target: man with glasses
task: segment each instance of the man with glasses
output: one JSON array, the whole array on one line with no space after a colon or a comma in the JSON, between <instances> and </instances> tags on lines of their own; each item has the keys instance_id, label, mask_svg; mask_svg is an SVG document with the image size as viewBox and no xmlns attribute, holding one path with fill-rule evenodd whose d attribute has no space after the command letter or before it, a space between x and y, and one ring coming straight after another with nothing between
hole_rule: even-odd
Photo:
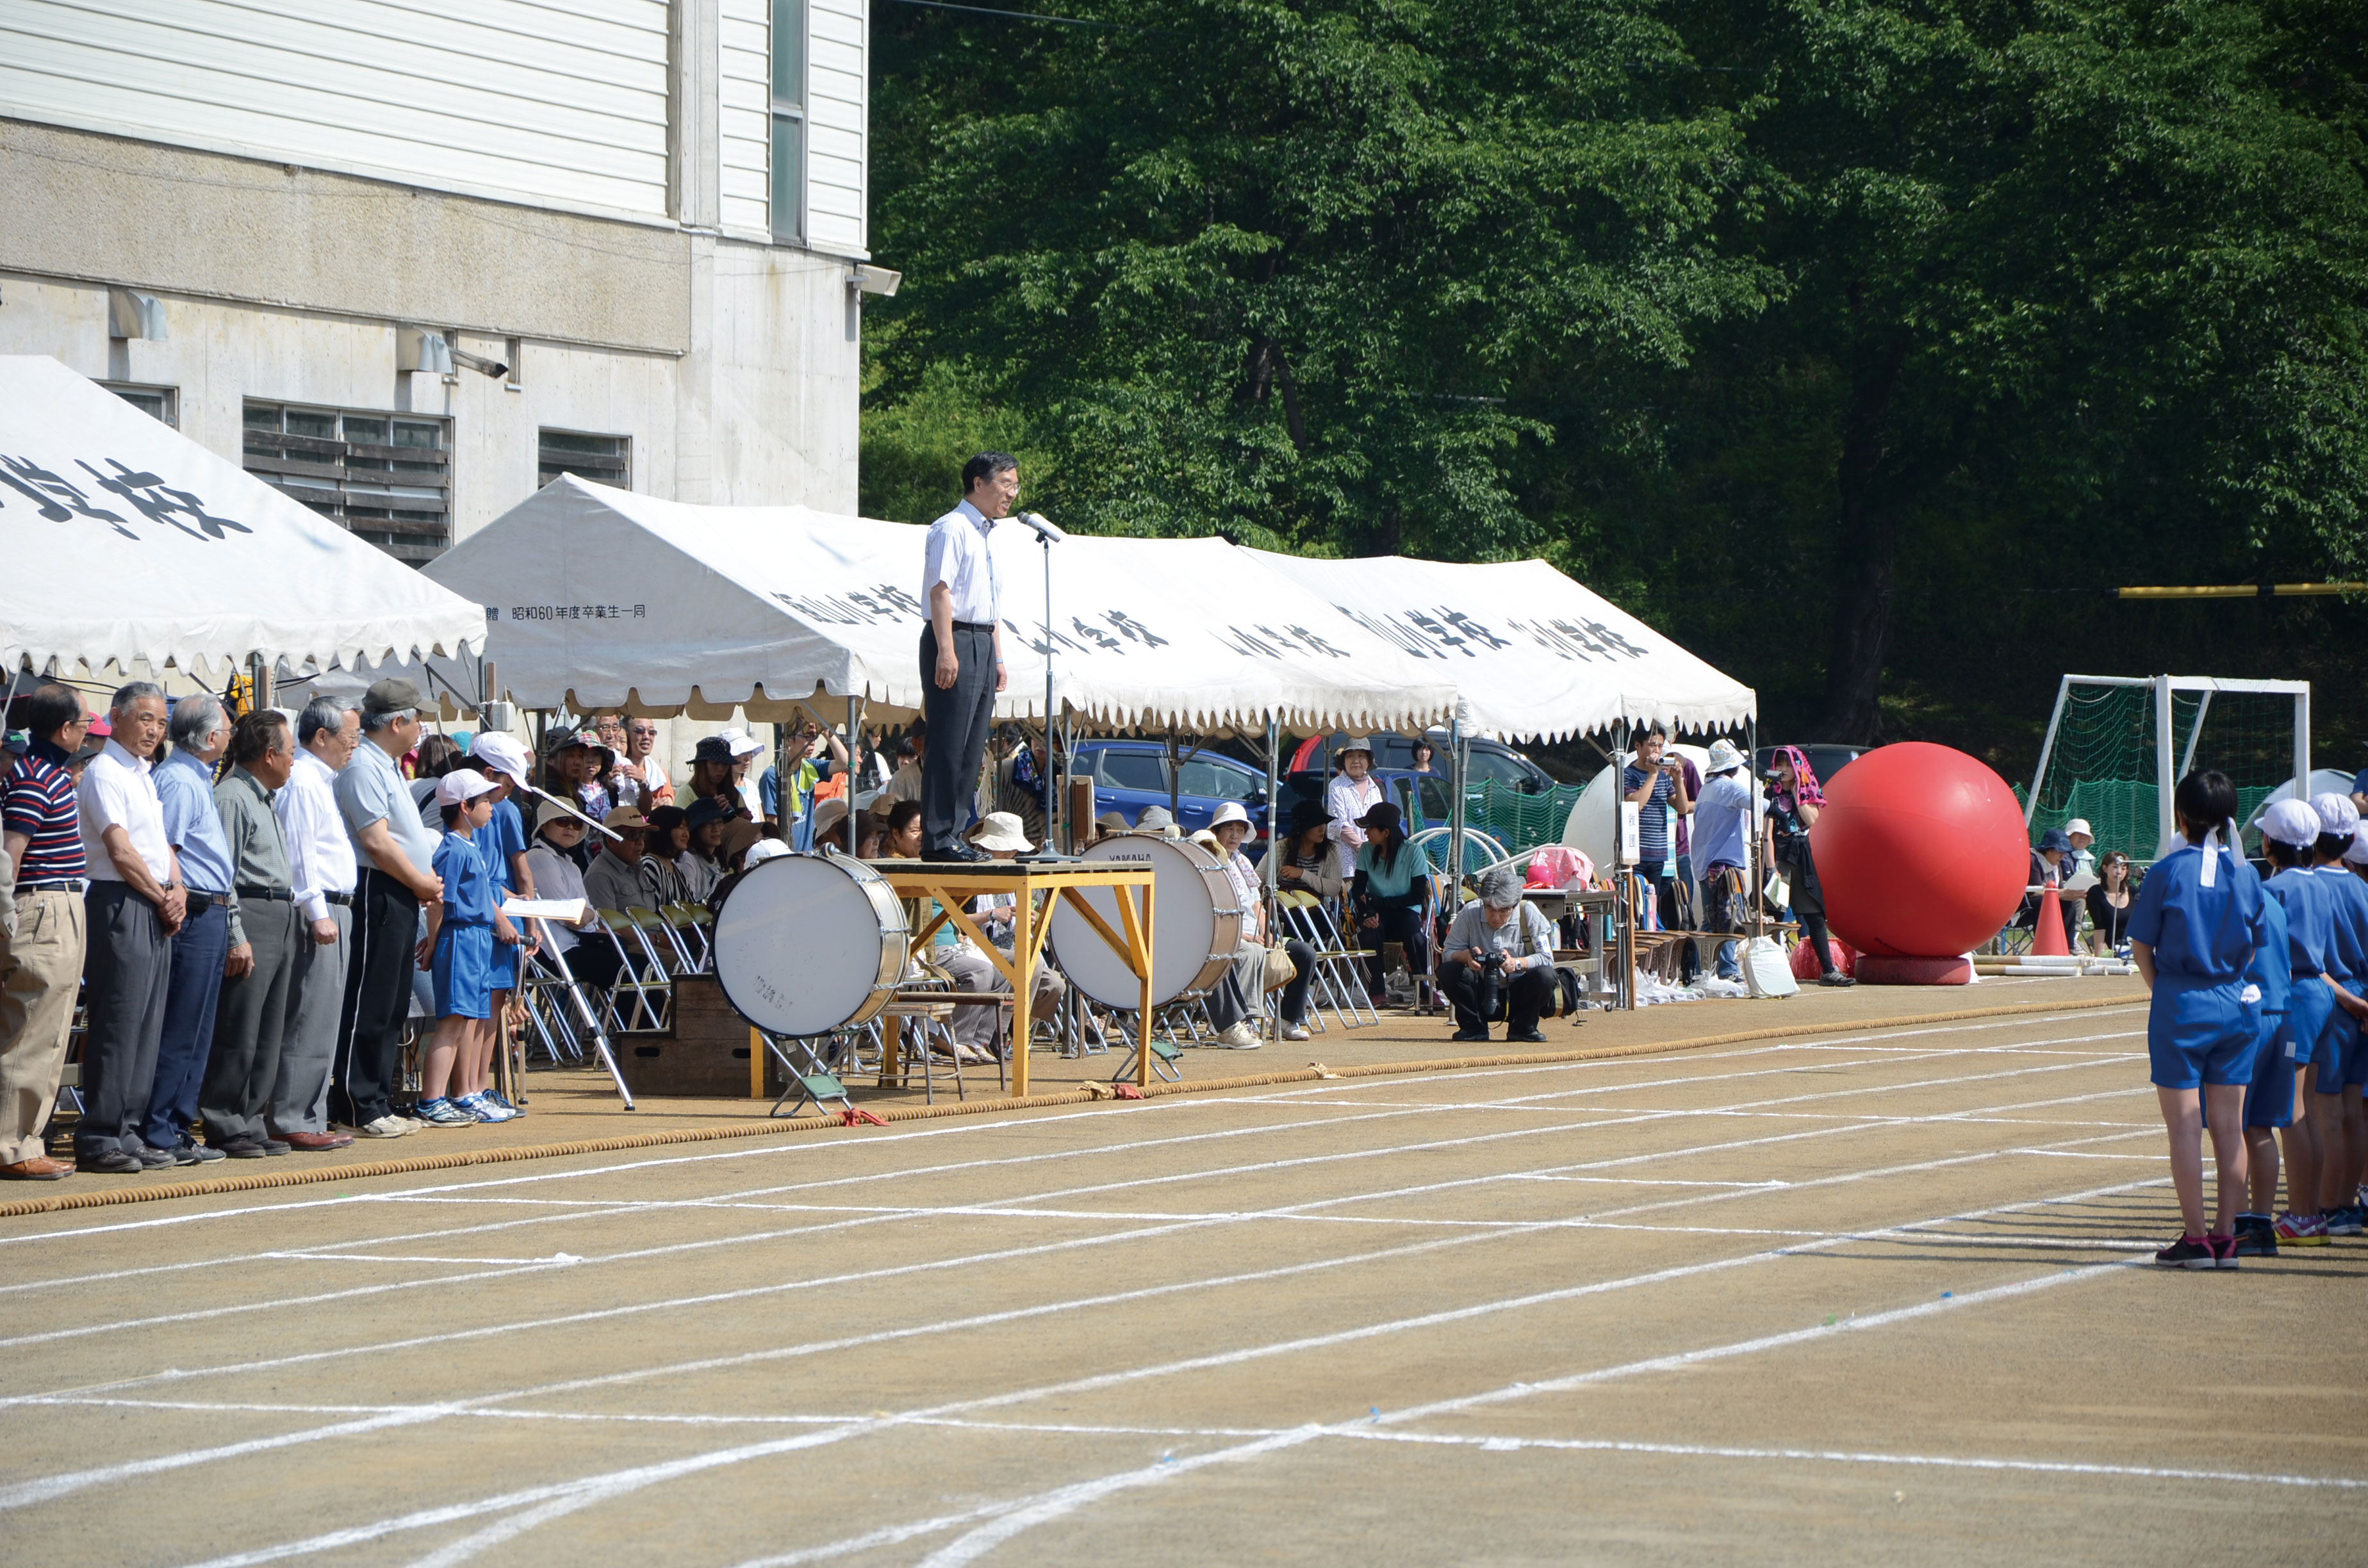
<instances>
[{"instance_id":1,"label":"man with glasses","mask_svg":"<svg viewBox=\"0 0 2368 1568\"><path fill-rule=\"evenodd\" d=\"M644 813L674 801L676 790L654 756L658 735L657 721L636 717L624 722L620 761L613 782L620 784L620 804L635 805Z\"/></svg>"},{"instance_id":2,"label":"man with glasses","mask_svg":"<svg viewBox=\"0 0 2368 1568\"><path fill-rule=\"evenodd\" d=\"M75 785L66 767L90 726L79 695L63 685L44 684L17 703L13 717L28 731L28 747L11 765L0 788L0 846L15 873L14 896L0 920L0 1179L51 1181L64 1178L73 1167L47 1157L40 1133L52 1112L66 1054L85 949L85 869Z\"/></svg>"},{"instance_id":3,"label":"man with glasses","mask_svg":"<svg viewBox=\"0 0 2368 1568\"><path fill-rule=\"evenodd\" d=\"M361 704L361 741L337 778L335 792L359 866L340 1042L333 1088L334 1112L360 1136L385 1138L404 1135L419 1124L394 1113L390 1097L411 996L411 974L420 954L429 950L441 918L443 886L432 865L438 840L426 827L395 761L417 745L423 729L416 714L427 702L410 680L392 677L370 686Z\"/></svg>"}]
</instances>

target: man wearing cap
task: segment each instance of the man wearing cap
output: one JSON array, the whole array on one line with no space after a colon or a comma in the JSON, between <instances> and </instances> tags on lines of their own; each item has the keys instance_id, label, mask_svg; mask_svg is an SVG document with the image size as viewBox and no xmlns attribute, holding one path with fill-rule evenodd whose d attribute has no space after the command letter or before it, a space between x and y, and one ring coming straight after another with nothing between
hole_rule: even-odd
<instances>
[{"instance_id":1,"label":"man wearing cap","mask_svg":"<svg viewBox=\"0 0 2368 1568\"><path fill-rule=\"evenodd\" d=\"M72 688L52 683L38 687L16 706L28 737L25 751L11 760L0 790L0 849L14 872L13 894L0 927L0 1177L19 1180L62 1180L73 1167L47 1157L41 1133L51 1114L62 1076L85 958L86 871L75 786L65 766L89 727L81 699Z\"/></svg>"},{"instance_id":2,"label":"man wearing cap","mask_svg":"<svg viewBox=\"0 0 2368 1568\"><path fill-rule=\"evenodd\" d=\"M999 588L989 543L996 518L1010 516L1019 493L1017 460L1006 452L983 452L973 457L962 468L963 499L928 529L921 586L928 619L920 638L919 670L932 742L923 767L923 859L976 861L987 857L958 837L980 777L996 696L1008 681L1000 641Z\"/></svg>"},{"instance_id":3,"label":"man wearing cap","mask_svg":"<svg viewBox=\"0 0 2368 1568\"><path fill-rule=\"evenodd\" d=\"M284 715L267 710L243 716L233 732L229 750L234 767L212 792L232 862L236 900L231 914L233 951L245 955L245 964L222 983L211 1052L198 1101L211 1146L232 1158L255 1158L286 1153L294 1145L271 1136L265 1119L279 1076L293 977L306 933L296 908L284 836L271 802L272 794L287 785L295 763L295 749Z\"/></svg>"},{"instance_id":4,"label":"man wearing cap","mask_svg":"<svg viewBox=\"0 0 2368 1568\"><path fill-rule=\"evenodd\" d=\"M184 923L188 907L148 760L165 734L166 708L162 690L151 682L131 682L118 690L109 710L110 738L85 769L78 790L84 851L92 881L86 898L88 942L85 969L87 1027L81 1066L85 1111L76 1131L77 1166L83 1170L120 1174L172 1165L175 1153L145 1144L142 1135L164 1023L172 937Z\"/></svg>"},{"instance_id":5,"label":"man wearing cap","mask_svg":"<svg viewBox=\"0 0 2368 1568\"><path fill-rule=\"evenodd\" d=\"M621 912L636 905L647 907L651 902L643 890L638 869L647 836L647 819L634 807L620 807L608 813L602 824L618 835L612 839L603 835L598 852L583 874L585 894L594 908Z\"/></svg>"},{"instance_id":6,"label":"man wearing cap","mask_svg":"<svg viewBox=\"0 0 2368 1568\"><path fill-rule=\"evenodd\" d=\"M322 1151L349 1145L352 1136L331 1130L327 1117L328 1087L340 1035L359 864L335 792L336 778L359 744L359 711L336 698L317 697L303 709L296 722L296 749L288 783L273 797L272 807L288 855L299 940L290 980L278 1072L270 1091L267 1124L268 1136L302 1151Z\"/></svg>"},{"instance_id":7,"label":"man wearing cap","mask_svg":"<svg viewBox=\"0 0 2368 1568\"><path fill-rule=\"evenodd\" d=\"M444 884L432 868L438 838L425 827L396 760L417 744L422 731L416 713L427 702L408 679L388 678L370 687L361 704L361 740L335 784L336 798L354 849L359 869L346 995L335 1070L335 1109L358 1135L382 1138L404 1135L417 1124L393 1112L391 1096L411 994L411 976L422 949L422 906L432 906L439 916Z\"/></svg>"},{"instance_id":8,"label":"man wearing cap","mask_svg":"<svg viewBox=\"0 0 2368 1568\"><path fill-rule=\"evenodd\" d=\"M213 769L229 747L230 723L219 701L199 693L173 703L168 727L175 749L153 772L166 837L180 866L187 892L188 917L171 941L165 1017L142 1133L148 1146L167 1152L176 1164L194 1165L222 1157L191 1140L224 979L245 975L254 963L238 926L231 852L213 796Z\"/></svg>"},{"instance_id":9,"label":"man wearing cap","mask_svg":"<svg viewBox=\"0 0 2368 1568\"><path fill-rule=\"evenodd\" d=\"M1709 777L1703 783L1692 814L1691 854L1705 896L1704 930L1738 933L1743 904L1739 896L1748 865L1750 825L1754 820L1751 786L1746 775L1743 756L1731 741L1721 737L1711 744L1708 756ZM1720 979L1736 981L1740 974L1735 942L1720 943L1713 969Z\"/></svg>"}]
</instances>

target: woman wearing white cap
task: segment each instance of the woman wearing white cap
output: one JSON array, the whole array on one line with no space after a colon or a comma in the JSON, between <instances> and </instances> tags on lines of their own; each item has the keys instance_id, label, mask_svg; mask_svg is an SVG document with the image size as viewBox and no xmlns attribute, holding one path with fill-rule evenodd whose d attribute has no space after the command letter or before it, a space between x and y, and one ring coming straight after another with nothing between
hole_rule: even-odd
<instances>
[{"instance_id":1,"label":"woman wearing white cap","mask_svg":"<svg viewBox=\"0 0 2368 1568\"><path fill-rule=\"evenodd\" d=\"M1351 735L1344 740L1338 751L1339 776L1334 778L1326 793L1330 839L1335 843L1339 873L1344 881L1355 875L1357 852L1367 841L1360 821L1385 798L1380 782L1372 777L1373 756L1370 738Z\"/></svg>"},{"instance_id":2,"label":"woman wearing white cap","mask_svg":"<svg viewBox=\"0 0 2368 1568\"><path fill-rule=\"evenodd\" d=\"M959 1062L989 1062L1000 1007L995 1004L973 1004L956 1007L951 1022ZM1008 981L974 944L966 938L938 953L936 961L954 976L961 989L976 992L1010 990ZM993 860L1008 861L1033 848L1017 812L995 812L983 818L968 835L969 842ZM972 901L969 912L1007 962L1014 954L1014 894L980 894ZM1065 992L1065 981L1050 964L1040 963L1035 971L1031 1017L1048 1017Z\"/></svg>"}]
</instances>

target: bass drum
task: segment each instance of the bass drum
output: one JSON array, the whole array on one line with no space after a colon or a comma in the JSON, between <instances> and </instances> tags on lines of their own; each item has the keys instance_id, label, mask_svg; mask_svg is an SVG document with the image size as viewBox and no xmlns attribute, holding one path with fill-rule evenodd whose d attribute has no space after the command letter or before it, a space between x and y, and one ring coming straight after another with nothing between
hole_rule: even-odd
<instances>
[{"instance_id":1,"label":"bass drum","mask_svg":"<svg viewBox=\"0 0 2368 1568\"><path fill-rule=\"evenodd\" d=\"M839 857L792 854L768 859L740 877L714 917L713 971L727 1000L748 1023L776 1037L814 1036L871 1021L885 1007L905 968L908 931L902 906L884 880L860 861Z\"/></svg>"},{"instance_id":2,"label":"bass drum","mask_svg":"<svg viewBox=\"0 0 2368 1568\"><path fill-rule=\"evenodd\" d=\"M1085 861L1150 860L1156 872L1152 1000L1160 1006L1186 993L1212 989L1224 975L1250 921L1251 911L1241 905L1224 866L1199 845L1153 835L1121 834L1091 845L1079 855ZM1065 892L1052 916L1048 942L1067 978L1087 997L1109 1007L1131 1011L1141 1006L1140 983L1122 959L1067 901L1082 895L1113 932L1124 933L1116 901L1119 890L1103 888Z\"/></svg>"}]
</instances>

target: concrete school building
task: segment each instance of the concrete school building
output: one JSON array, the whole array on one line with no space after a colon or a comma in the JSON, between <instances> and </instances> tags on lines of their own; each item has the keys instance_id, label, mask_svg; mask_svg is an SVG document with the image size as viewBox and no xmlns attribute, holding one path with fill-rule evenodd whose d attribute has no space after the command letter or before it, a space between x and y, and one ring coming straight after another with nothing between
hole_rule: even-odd
<instances>
[{"instance_id":1,"label":"concrete school building","mask_svg":"<svg viewBox=\"0 0 2368 1568\"><path fill-rule=\"evenodd\" d=\"M856 509L860 301L894 279L866 263L868 33L866 0L6 0L0 24L0 354L50 354L406 562L426 562L564 472L664 498L698 503L797 505L851 514Z\"/></svg>"}]
</instances>

